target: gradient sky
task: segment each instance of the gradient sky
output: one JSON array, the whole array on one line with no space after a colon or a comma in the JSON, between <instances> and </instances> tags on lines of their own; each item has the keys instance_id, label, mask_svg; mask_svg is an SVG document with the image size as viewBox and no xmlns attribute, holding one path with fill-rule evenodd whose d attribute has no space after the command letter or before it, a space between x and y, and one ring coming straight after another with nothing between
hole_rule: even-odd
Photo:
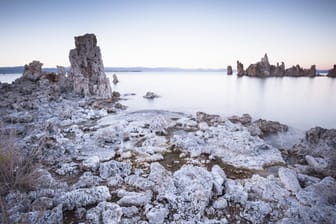
<instances>
[{"instance_id":1,"label":"gradient sky","mask_svg":"<svg viewBox=\"0 0 336 224\"><path fill-rule=\"evenodd\" d=\"M96 33L98 40L98 44L101 48L105 66L142 66L155 67L162 66L196 68L222 68L230 64L235 67L237 58L246 65L259 61L266 51L272 64L278 61L284 61L287 67L296 64L300 64L306 68L315 63L319 69L331 68L336 62L336 0L202 0L112 0L108 1L64 0L0 0L0 66L23 65L35 59L39 60L44 63L45 67L53 67L57 65L69 65L68 54L70 49L74 48L74 36L90 33Z\"/></svg>"}]
</instances>

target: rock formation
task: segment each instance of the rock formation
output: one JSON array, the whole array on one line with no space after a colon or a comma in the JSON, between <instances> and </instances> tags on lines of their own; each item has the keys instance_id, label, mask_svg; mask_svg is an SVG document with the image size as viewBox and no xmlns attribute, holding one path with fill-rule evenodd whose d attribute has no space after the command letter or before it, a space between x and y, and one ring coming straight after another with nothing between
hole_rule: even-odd
<instances>
[{"instance_id":1,"label":"rock formation","mask_svg":"<svg viewBox=\"0 0 336 224\"><path fill-rule=\"evenodd\" d=\"M84 35L75 37L75 42L76 48L71 50L70 49L69 57L71 65L70 77L73 79L73 86L74 92L83 96L95 96L105 98L112 98L112 92L109 80L106 76L101 55L100 49L97 45L97 40L95 34L86 34Z\"/></svg>"},{"instance_id":2,"label":"rock formation","mask_svg":"<svg viewBox=\"0 0 336 224\"><path fill-rule=\"evenodd\" d=\"M333 67L333 69L329 70L327 76L330 77L336 77L336 63Z\"/></svg>"},{"instance_id":3,"label":"rock formation","mask_svg":"<svg viewBox=\"0 0 336 224\"><path fill-rule=\"evenodd\" d=\"M244 70L244 65L238 61L237 62L237 74L238 76L242 76L246 75L245 71Z\"/></svg>"},{"instance_id":4,"label":"rock formation","mask_svg":"<svg viewBox=\"0 0 336 224\"><path fill-rule=\"evenodd\" d=\"M24 71L23 76L24 78L35 82L36 81L41 78L42 74L42 66L43 64L39 61L35 61L35 60L28 64L27 66L27 63L24 67Z\"/></svg>"},{"instance_id":5,"label":"rock formation","mask_svg":"<svg viewBox=\"0 0 336 224\"><path fill-rule=\"evenodd\" d=\"M113 74L113 84L117 84L119 81L116 75L117 74Z\"/></svg>"},{"instance_id":6,"label":"rock formation","mask_svg":"<svg viewBox=\"0 0 336 224\"><path fill-rule=\"evenodd\" d=\"M246 70L245 72L241 71L239 75L245 75L253 77L263 77L278 76L282 77L283 76L287 76L298 77L302 76L313 77L317 75L316 70L316 66L312 65L310 69L304 69L299 66L301 65L292 66L291 68L285 69L285 65L282 61L280 66L278 62L276 65L271 65L269 62L267 54L265 54L263 58L261 58L260 62L254 63L256 64L251 64Z\"/></svg>"},{"instance_id":7,"label":"rock formation","mask_svg":"<svg viewBox=\"0 0 336 224\"><path fill-rule=\"evenodd\" d=\"M229 65L227 67L227 75L232 75L233 74L232 67L233 66Z\"/></svg>"}]
</instances>

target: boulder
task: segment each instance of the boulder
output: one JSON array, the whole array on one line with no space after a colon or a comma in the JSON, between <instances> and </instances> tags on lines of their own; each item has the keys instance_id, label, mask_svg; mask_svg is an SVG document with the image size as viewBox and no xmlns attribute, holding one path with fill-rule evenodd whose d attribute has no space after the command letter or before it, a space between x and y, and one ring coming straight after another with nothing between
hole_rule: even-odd
<instances>
[{"instance_id":1,"label":"boulder","mask_svg":"<svg viewBox=\"0 0 336 224\"><path fill-rule=\"evenodd\" d=\"M143 97L147 99L153 99L159 97L158 95L153 92L146 92L146 93Z\"/></svg>"},{"instance_id":2,"label":"boulder","mask_svg":"<svg viewBox=\"0 0 336 224\"><path fill-rule=\"evenodd\" d=\"M119 81L116 74L113 74L113 84L117 84Z\"/></svg>"},{"instance_id":3,"label":"boulder","mask_svg":"<svg viewBox=\"0 0 336 224\"><path fill-rule=\"evenodd\" d=\"M278 171L278 173L280 180L284 185L286 189L294 193L296 193L300 191L301 189L301 187L298 180L296 172L290 169L281 167Z\"/></svg>"},{"instance_id":4,"label":"boulder","mask_svg":"<svg viewBox=\"0 0 336 224\"><path fill-rule=\"evenodd\" d=\"M336 77L336 63L333 67L333 69L330 69L328 72L327 76L330 77Z\"/></svg>"},{"instance_id":5,"label":"boulder","mask_svg":"<svg viewBox=\"0 0 336 224\"><path fill-rule=\"evenodd\" d=\"M232 75L233 73L232 67L233 66L229 65L227 67L227 75Z\"/></svg>"},{"instance_id":6,"label":"boulder","mask_svg":"<svg viewBox=\"0 0 336 224\"><path fill-rule=\"evenodd\" d=\"M73 80L74 92L83 96L96 96L104 98L112 98L112 92L110 82L105 73L102 59L100 49L97 45L97 40L95 34L86 34L84 35L75 37L75 42L76 48L71 50L70 49L69 58L71 65L70 76Z\"/></svg>"},{"instance_id":7,"label":"boulder","mask_svg":"<svg viewBox=\"0 0 336 224\"><path fill-rule=\"evenodd\" d=\"M86 215L87 223L102 224L115 224L120 223L121 217L123 215L122 210L122 208L117 204L109 202L100 202L96 207L89 210L88 210Z\"/></svg>"},{"instance_id":8,"label":"boulder","mask_svg":"<svg viewBox=\"0 0 336 224\"><path fill-rule=\"evenodd\" d=\"M36 81L40 79L42 75L42 66L43 64L39 61L35 61L35 60L33 61L27 65L27 63L24 67L23 77L26 79L30 80L35 82Z\"/></svg>"},{"instance_id":9,"label":"boulder","mask_svg":"<svg viewBox=\"0 0 336 224\"><path fill-rule=\"evenodd\" d=\"M234 115L228 118L232 123L240 123L245 126L251 124L252 118L249 114L244 114L240 117L236 115Z\"/></svg>"}]
</instances>

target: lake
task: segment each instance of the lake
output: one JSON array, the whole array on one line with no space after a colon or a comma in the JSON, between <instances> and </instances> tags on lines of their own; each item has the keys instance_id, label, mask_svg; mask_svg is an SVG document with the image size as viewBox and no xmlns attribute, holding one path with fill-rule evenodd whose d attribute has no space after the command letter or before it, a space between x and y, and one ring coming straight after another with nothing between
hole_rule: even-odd
<instances>
[{"instance_id":1,"label":"lake","mask_svg":"<svg viewBox=\"0 0 336 224\"><path fill-rule=\"evenodd\" d=\"M238 77L234 75L229 76L224 73L210 72L128 72L116 73L120 82L116 85L112 84L113 90L118 91L127 99L121 103L127 105L129 111L146 110L156 109L182 112L194 114L199 111L227 116L249 113L255 119L260 118L278 121L299 129L305 130L315 126L319 126L327 128L336 128L336 79L324 77L307 78L303 77L297 78L287 77L279 78L273 77L264 79L247 77ZM16 74L14 75L0 75L0 81L11 82L22 74ZM149 100L142 97L148 91L154 92L161 97ZM113 73L107 73L111 81ZM137 95L128 95L133 92Z\"/></svg>"}]
</instances>

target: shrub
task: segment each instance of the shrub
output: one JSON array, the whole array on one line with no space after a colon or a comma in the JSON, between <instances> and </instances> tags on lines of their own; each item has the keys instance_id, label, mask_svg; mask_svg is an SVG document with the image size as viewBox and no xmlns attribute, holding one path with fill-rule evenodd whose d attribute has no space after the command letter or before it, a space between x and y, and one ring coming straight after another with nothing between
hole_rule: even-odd
<instances>
[{"instance_id":1,"label":"shrub","mask_svg":"<svg viewBox=\"0 0 336 224\"><path fill-rule=\"evenodd\" d=\"M24 153L20 148L16 147L15 140L15 134L11 133L12 134L6 135L0 132L0 194L3 195L7 194L9 190L30 190L35 188L37 184L37 180L40 176L39 169L39 165L37 161L37 149L32 151L28 153Z\"/></svg>"}]
</instances>

